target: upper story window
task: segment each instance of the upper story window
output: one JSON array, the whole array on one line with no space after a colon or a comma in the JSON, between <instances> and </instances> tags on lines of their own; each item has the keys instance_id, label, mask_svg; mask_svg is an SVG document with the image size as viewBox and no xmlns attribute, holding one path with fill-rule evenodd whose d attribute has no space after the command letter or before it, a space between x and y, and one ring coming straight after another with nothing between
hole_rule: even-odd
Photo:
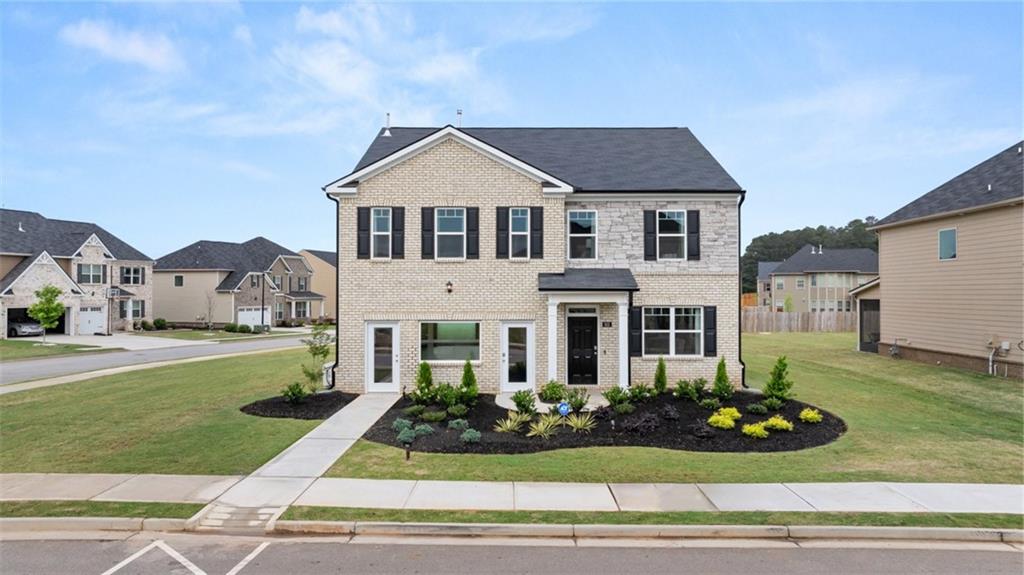
<instances>
[{"instance_id":1,"label":"upper story window","mask_svg":"<svg viewBox=\"0 0 1024 575\"><path fill-rule=\"evenodd\" d=\"M818 283L818 274L811 274L810 278L811 282L811 284L810 282L811 287L817 287Z\"/></svg>"},{"instance_id":2,"label":"upper story window","mask_svg":"<svg viewBox=\"0 0 1024 575\"><path fill-rule=\"evenodd\" d=\"M686 259L686 244L685 229L686 215L685 211L659 211L657 219L657 249L658 259Z\"/></svg>"},{"instance_id":3,"label":"upper story window","mask_svg":"<svg viewBox=\"0 0 1024 575\"><path fill-rule=\"evenodd\" d=\"M251 287L256 288L260 287L260 276L255 274L250 276L250 285Z\"/></svg>"},{"instance_id":4,"label":"upper story window","mask_svg":"<svg viewBox=\"0 0 1024 575\"><path fill-rule=\"evenodd\" d=\"M512 259L528 259L530 252L530 212L529 208L509 208L510 227L509 240L509 254Z\"/></svg>"},{"instance_id":5,"label":"upper story window","mask_svg":"<svg viewBox=\"0 0 1024 575\"><path fill-rule=\"evenodd\" d=\"M597 212L592 210L575 210L568 213L569 237L569 259L597 259Z\"/></svg>"},{"instance_id":6,"label":"upper story window","mask_svg":"<svg viewBox=\"0 0 1024 575\"><path fill-rule=\"evenodd\" d=\"M780 280L776 280L776 289L779 290L783 290L785 287L784 279L778 279Z\"/></svg>"},{"instance_id":7,"label":"upper story window","mask_svg":"<svg viewBox=\"0 0 1024 575\"><path fill-rule=\"evenodd\" d=\"M799 289L804 289L805 287L805 281L803 278L800 278L796 279L796 288Z\"/></svg>"},{"instance_id":8,"label":"upper story window","mask_svg":"<svg viewBox=\"0 0 1024 575\"><path fill-rule=\"evenodd\" d=\"M702 354L703 332L703 309L699 307L645 307L643 326L643 354L649 356L667 355L684 356L696 356Z\"/></svg>"},{"instance_id":9,"label":"upper story window","mask_svg":"<svg viewBox=\"0 0 1024 575\"><path fill-rule=\"evenodd\" d=\"M274 284L277 289L281 289L283 284L282 277L281 275L275 275L274 274L273 279Z\"/></svg>"},{"instance_id":10,"label":"upper story window","mask_svg":"<svg viewBox=\"0 0 1024 575\"><path fill-rule=\"evenodd\" d=\"M461 259L466 257L466 241L465 208L437 208L435 212L435 251L437 259Z\"/></svg>"},{"instance_id":11,"label":"upper story window","mask_svg":"<svg viewBox=\"0 0 1024 575\"><path fill-rule=\"evenodd\" d=\"M297 278L298 284L298 291L302 292L307 291L307 287L308 279L307 277L301 277L301 276Z\"/></svg>"},{"instance_id":12,"label":"upper story window","mask_svg":"<svg viewBox=\"0 0 1024 575\"><path fill-rule=\"evenodd\" d=\"M144 267L130 267L124 266L120 268L121 276L120 283L130 285L140 285L144 284Z\"/></svg>"},{"instance_id":13,"label":"upper story window","mask_svg":"<svg viewBox=\"0 0 1024 575\"><path fill-rule=\"evenodd\" d=\"M373 208L372 213L372 257L375 259L387 259L391 257L391 208Z\"/></svg>"},{"instance_id":14,"label":"upper story window","mask_svg":"<svg viewBox=\"0 0 1024 575\"><path fill-rule=\"evenodd\" d=\"M944 229L938 231L938 246L939 260L953 260L957 258L957 228L950 228Z\"/></svg>"},{"instance_id":15,"label":"upper story window","mask_svg":"<svg viewBox=\"0 0 1024 575\"><path fill-rule=\"evenodd\" d=\"M176 287L183 287L184 285L184 276L182 275L174 275L173 278L173 286Z\"/></svg>"},{"instance_id":16,"label":"upper story window","mask_svg":"<svg viewBox=\"0 0 1024 575\"><path fill-rule=\"evenodd\" d=\"M105 283L105 270L106 266L101 264L77 264L78 274L77 282L84 284L100 284Z\"/></svg>"}]
</instances>

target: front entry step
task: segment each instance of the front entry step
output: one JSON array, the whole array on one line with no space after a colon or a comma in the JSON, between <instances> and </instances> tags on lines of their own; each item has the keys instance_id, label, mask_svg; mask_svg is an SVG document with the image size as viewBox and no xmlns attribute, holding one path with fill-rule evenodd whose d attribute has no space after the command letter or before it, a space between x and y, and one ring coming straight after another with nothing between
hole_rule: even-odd
<instances>
[{"instance_id":1,"label":"front entry step","mask_svg":"<svg viewBox=\"0 0 1024 575\"><path fill-rule=\"evenodd\" d=\"M218 504L209 509L200 519L196 527L196 531L205 532L257 533L263 533L268 523L283 508L275 507L235 507Z\"/></svg>"}]
</instances>

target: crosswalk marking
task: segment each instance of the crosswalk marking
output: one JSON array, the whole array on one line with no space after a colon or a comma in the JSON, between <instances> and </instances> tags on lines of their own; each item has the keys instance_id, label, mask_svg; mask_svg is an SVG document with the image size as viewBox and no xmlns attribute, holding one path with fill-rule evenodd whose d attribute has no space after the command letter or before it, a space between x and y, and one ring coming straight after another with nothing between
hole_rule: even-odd
<instances>
[{"instance_id":1,"label":"crosswalk marking","mask_svg":"<svg viewBox=\"0 0 1024 575\"><path fill-rule=\"evenodd\" d=\"M209 575L176 550L162 540L156 540L134 553L100 575L112 575L145 554L153 548L159 548L187 569L194 575ZM237 564L228 571L226 575L238 575L241 571L245 567L271 543L267 541L262 543L258 546Z\"/></svg>"}]
</instances>

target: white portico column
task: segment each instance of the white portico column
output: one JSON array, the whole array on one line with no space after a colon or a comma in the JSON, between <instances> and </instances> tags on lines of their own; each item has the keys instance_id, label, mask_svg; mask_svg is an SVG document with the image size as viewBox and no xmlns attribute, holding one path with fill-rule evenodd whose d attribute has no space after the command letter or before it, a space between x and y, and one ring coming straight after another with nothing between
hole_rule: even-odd
<instances>
[{"instance_id":1,"label":"white portico column","mask_svg":"<svg viewBox=\"0 0 1024 575\"><path fill-rule=\"evenodd\" d=\"M547 333L548 355L548 380L557 380L557 361L558 335L557 331L558 303L549 299L548 306L548 328Z\"/></svg>"},{"instance_id":2,"label":"white portico column","mask_svg":"<svg viewBox=\"0 0 1024 575\"><path fill-rule=\"evenodd\" d=\"M628 309L627 302L617 302L618 314L619 366L619 387L624 388L629 387L629 356Z\"/></svg>"},{"instance_id":3,"label":"white portico column","mask_svg":"<svg viewBox=\"0 0 1024 575\"><path fill-rule=\"evenodd\" d=\"M125 331L134 332L134 319L133 312L132 299L128 298L125 304L126 308L127 326L125 327Z\"/></svg>"}]
</instances>

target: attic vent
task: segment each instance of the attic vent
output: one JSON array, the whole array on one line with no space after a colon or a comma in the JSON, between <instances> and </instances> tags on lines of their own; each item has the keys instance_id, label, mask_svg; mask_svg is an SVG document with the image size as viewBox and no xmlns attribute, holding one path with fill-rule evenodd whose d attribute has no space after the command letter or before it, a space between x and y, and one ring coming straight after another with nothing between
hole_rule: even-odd
<instances>
[{"instance_id":1,"label":"attic vent","mask_svg":"<svg viewBox=\"0 0 1024 575\"><path fill-rule=\"evenodd\" d=\"M992 191L992 185L989 183L987 186L987 191Z\"/></svg>"},{"instance_id":2,"label":"attic vent","mask_svg":"<svg viewBox=\"0 0 1024 575\"><path fill-rule=\"evenodd\" d=\"M391 137L390 128L390 113L386 113L386 124L384 133L381 135L384 137Z\"/></svg>"},{"instance_id":3,"label":"attic vent","mask_svg":"<svg viewBox=\"0 0 1024 575\"><path fill-rule=\"evenodd\" d=\"M25 231L22 225L22 222L19 221L18 224L18 231L24 233Z\"/></svg>"}]
</instances>

